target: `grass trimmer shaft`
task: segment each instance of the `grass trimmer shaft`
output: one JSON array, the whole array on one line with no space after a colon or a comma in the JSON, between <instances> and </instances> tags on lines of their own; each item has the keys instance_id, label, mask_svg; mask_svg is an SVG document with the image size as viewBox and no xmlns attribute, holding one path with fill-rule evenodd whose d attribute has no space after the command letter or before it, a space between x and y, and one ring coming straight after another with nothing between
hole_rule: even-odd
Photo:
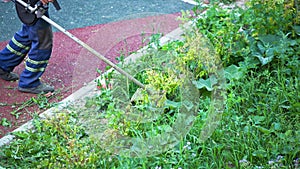
<instances>
[{"instance_id":1,"label":"grass trimmer shaft","mask_svg":"<svg viewBox=\"0 0 300 169\"><path fill-rule=\"evenodd\" d=\"M144 85L142 83L122 69L115 64L113 63L98 52L87 44L82 41L78 38L69 32L61 26L56 23L46 16L44 15L40 16L37 16L42 19L56 28L63 33L76 42L83 47L96 56L103 61L116 70L120 73L125 76L130 80L140 87L146 90L147 90L148 93L151 93L151 91L148 91ZM37 14L37 9L33 7L21 0L14 0L15 3L18 3L28 10L32 12L36 12L34 13Z\"/></svg>"}]
</instances>

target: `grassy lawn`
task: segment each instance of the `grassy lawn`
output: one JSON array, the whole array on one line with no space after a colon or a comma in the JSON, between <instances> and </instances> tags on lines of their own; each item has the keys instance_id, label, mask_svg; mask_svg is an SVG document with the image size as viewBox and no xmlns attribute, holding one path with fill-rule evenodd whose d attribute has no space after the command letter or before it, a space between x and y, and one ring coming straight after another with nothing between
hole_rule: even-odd
<instances>
[{"instance_id":1,"label":"grassy lawn","mask_svg":"<svg viewBox=\"0 0 300 169\"><path fill-rule=\"evenodd\" d=\"M158 35L153 35L152 44L149 48L149 53L133 64L124 65L120 56L120 66L155 91L164 91L164 93L150 95L142 91L136 100L128 107L128 103L135 93L137 86L114 72L106 76L107 83L112 83L112 89L101 89L102 93L89 99L83 107L73 107L57 113L55 118L47 119L34 118L35 131L14 133L17 138L10 144L0 149L0 166L7 168L129 168L178 169L211 168L300 168L300 88L299 84L300 74L300 20L299 1L266 1L252 0L247 3L247 9L224 9L213 3L206 10L205 14L197 12L203 10L201 6L195 7L193 13L183 12L183 21L193 21L195 27L185 31L184 40L171 42L161 47L156 41Z\"/></svg>"}]
</instances>

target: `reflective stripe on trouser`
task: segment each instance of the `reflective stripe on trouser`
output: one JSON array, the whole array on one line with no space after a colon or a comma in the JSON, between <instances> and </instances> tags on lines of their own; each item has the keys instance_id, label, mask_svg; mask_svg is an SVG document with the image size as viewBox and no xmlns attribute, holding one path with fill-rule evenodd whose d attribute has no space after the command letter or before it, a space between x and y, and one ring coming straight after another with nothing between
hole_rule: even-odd
<instances>
[{"instance_id":1,"label":"reflective stripe on trouser","mask_svg":"<svg viewBox=\"0 0 300 169\"><path fill-rule=\"evenodd\" d=\"M52 50L52 30L50 25L41 19L39 20L38 20L36 24L32 26L30 26L31 29L29 33L29 37L31 40L31 48L28 54L28 58L26 59L25 68L25 69L20 76L19 86L25 88L38 86L40 83L39 77L40 78L44 72L51 54Z\"/></svg>"},{"instance_id":2,"label":"reflective stripe on trouser","mask_svg":"<svg viewBox=\"0 0 300 169\"><path fill-rule=\"evenodd\" d=\"M19 86L24 88L35 87L39 85L40 84L40 80L39 79L42 75L43 74L48 63L49 57L50 59L51 50L43 50L39 49L33 54L32 55L30 51L28 54L28 58L26 59L25 66L25 70L21 73L19 82ZM34 48L30 49L33 50L33 49Z\"/></svg>"},{"instance_id":3,"label":"reflective stripe on trouser","mask_svg":"<svg viewBox=\"0 0 300 169\"><path fill-rule=\"evenodd\" d=\"M44 72L51 54L52 50L52 30L50 25L41 19L39 19L34 25L30 26L23 24L21 30L16 33L5 49L0 52L0 67L4 70L9 72L13 70L15 66L21 63L27 53L28 57L26 60L25 66L25 70L21 73L19 82L19 86L24 88L37 87L40 83L39 77L40 78Z\"/></svg>"},{"instance_id":4,"label":"reflective stripe on trouser","mask_svg":"<svg viewBox=\"0 0 300 169\"><path fill-rule=\"evenodd\" d=\"M20 64L29 51L30 50L31 42L28 37L28 28L26 27L22 27L20 31L17 32L7 45L0 53L0 66L4 71L9 72L13 71L13 70L16 66Z\"/></svg>"}]
</instances>

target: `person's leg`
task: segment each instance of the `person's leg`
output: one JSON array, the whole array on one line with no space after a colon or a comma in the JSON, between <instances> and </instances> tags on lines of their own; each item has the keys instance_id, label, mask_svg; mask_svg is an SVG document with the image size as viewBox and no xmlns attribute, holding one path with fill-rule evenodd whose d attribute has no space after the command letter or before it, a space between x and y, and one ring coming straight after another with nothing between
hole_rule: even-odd
<instances>
[{"instance_id":1,"label":"person's leg","mask_svg":"<svg viewBox=\"0 0 300 169\"><path fill-rule=\"evenodd\" d=\"M19 86L19 90L23 92L37 93L53 91L54 89L53 87L40 83L40 78L44 72L47 66L49 59L51 55L52 49L53 38L51 25L40 19L37 23L32 26L28 26L29 30L29 38L32 43L31 48L28 54L25 65L25 69L20 76Z\"/></svg>"},{"instance_id":2,"label":"person's leg","mask_svg":"<svg viewBox=\"0 0 300 169\"><path fill-rule=\"evenodd\" d=\"M28 33L28 29L27 27L23 25L21 29L17 32L16 32L14 36L7 45L1 52L0 50L0 76L2 79L10 81L18 79L18 75L14 73L12 73L13 69L22 62L24 58L30 50L31 42L29 39Z\"/></svg>"}]
</instances>

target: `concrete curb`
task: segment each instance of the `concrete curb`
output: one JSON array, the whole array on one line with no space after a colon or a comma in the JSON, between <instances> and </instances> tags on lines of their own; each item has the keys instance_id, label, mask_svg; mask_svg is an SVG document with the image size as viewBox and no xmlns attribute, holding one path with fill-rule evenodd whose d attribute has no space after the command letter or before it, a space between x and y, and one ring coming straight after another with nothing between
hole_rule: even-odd
<instances>
[{"instance_id":1,"label":"concrete curb","mask_svg":"<svg viewBox=\"0 0 300 169\"><path fill-rule=\"evenodd\" d=\"M87 97L90 93L94 92L97 87L97 86L96 80L101 80L101 76L96 79L92 81L85 86L75 92L60 102L59 102L58 106L54 107L51 108L47 110L39 115L42 118L50 117L54 115L54 113L62 110L73 103L77 100L83 99ZM160 44L163 45L170 41L176 40L180 40L181 36L184 32L184 30L180 27L167 34L160 39ZM142 56L146 53L147 53L147 47L149 46L146 46L139 50L135 53L129 56L125 59L125 63L131 62ZM15 136L11 134L8 134L0 139L0 147L1 147L8 144L13 140ZM29 130L33 128L32 121L31 119L30 121L29 121L13 131L11 132L25 131ZM189 27L191 23L190 22L183 25L183 29ZM109 69L106 73L110 72L113 69Z\"/></svg>"}]
</instances>

